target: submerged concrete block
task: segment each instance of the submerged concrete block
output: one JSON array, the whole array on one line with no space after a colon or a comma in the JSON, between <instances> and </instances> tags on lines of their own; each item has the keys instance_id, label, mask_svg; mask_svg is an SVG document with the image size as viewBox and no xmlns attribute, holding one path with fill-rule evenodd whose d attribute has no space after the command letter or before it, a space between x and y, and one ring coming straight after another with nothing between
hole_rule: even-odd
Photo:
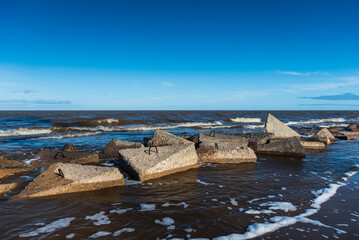
<instances>
[{"instance_id":1,"label":"submerged concrete block","mask_svg":"<svg viewBox=\"0 0 359 240\"><path fill-rule=\"evenodd\" d=\"M300 137L300 135L282 122L270 114L268 114L267 123L266 121L265 128L265 132L268 133L272 133L277 138L285 138Z\"/></svg>"},{"instance_id":2,"label":"submerged concrete block","mask_svg":"<svg viewBox=\"0 0 359 240\"><path fill-rule=\"evenodd\" d=\"M261 145L257 146L257 149L256 154L271 155L288 156L295 157L299 157L301 158L306 156L303 146L301 144L300 140L297 138L282 139L278 138L280 139L270 139L268 143Z\"/></svg>"},{"instance_id":3,"label":"submerged concrete block","mask_svg":"<svg viewBox=\"0 0 359 240\"><path fill-rule=\"evenodd\" d=\"M157 147L164 146L170 146L188 144L195 144L183 138L182 138L161 130L156 130L152 138L147 142L147 146L153 146Z\"/></svg>"},{"instance_id":4,"label":"submerged concrete block","mask_svg":"<svg viewBox=\"0 0 359 240\"><path fill-rule=\"evenodd\" d=\"M313 135L310 139L316 141L325 142L323 143L330 144L332 142L337 140L333 135L327 128L324 128L322 129Z\"/></svg>"},{"instance_id":5,"label":"submerged concrete block","mask_svg":"<svg viewBox=\"0 0 359 240\"><path fill-rule=\"evenodd\" d=\"M301 144L305 150L325 150L325 144L323 142L313 141L300 141Z\"/></svg>"},{"instance_id":6,"label":"submerged concrete block","mask_svg":"<svg viewBox=\"0 0 359 240\"><path fill-rule=\"evenodd\" d=\"M111 167L105 167L85 165L61 163L57 163L52 165L35 179L21 192L13 199L41 197L53 195L77 192L97 190L117 186L122 186L125 182L123 176L117 168Z\"/></svg>"},{"instance_id":7,"label":"submerged concrete block","mask_svg":"<svg viewBox=\"0 0 359 240\"><path fill-rule=\"evenodd\" d=\"M117 139L114 138L108 143L104 150L104 154L109 156L118 157L118 151L122 149L137 148L145 147L140 143L124 141Z\"/></svg>"},{"instance_id":8,"label":"submerged concrete block","mask_svg":"<svg viewBox=\"0 0 359 240\"><path fill-rule=\"evenodd\" d=\"M3 197L5 193L6 193L13 190L13 189L17 188L20 184L19 182L16 182L14 183L0 184L0 197Z\"/></svg>"},{"instance_id":9,"label":"submerged concrete block","mask_svg":"<svg viewBox=\"0 0 359 240\"><path fill-rule=\"evenodd\" d=\"M38 153L30 163L31 167L38 167L47 166L52 164L61 162L64 163L85 164L90 164L99 163L99 158L98 154L87 153L71 152L63 152L65 151L60 152L43 150Z\"/></svg>"},{"instance_id":10,"label":"submerged concrete block","mask_svg":"<svg viewBox=\"0 0 359 240\"><path fill-rule=\"evenodd\" d=\"M24 172L30 171L33 169L29 168L1 168L0 171L0 179L13 174L16 174Z\"/></svg>"},{"instance_id":11,"label":"submerged concrete block","mask_svg":"<svg viewBox=\"0 0 359 240\"><path fill-rule=\"evenodd\" d=\"M354 140L358 139L358 135L335 135L335 138L341 140Z\"/></svg>"},{"instance_id":12,"label":"submerged concrete block","mask_svg":"<svg viewBox=\"0 0 359 240\"><path fill-rule=\"evenodd\" d=\"M10 160L4 157L0 156L0 167L7 167L20 166L24 166L25 164L25 163L20 161L14 160Z\"/></svg>"},{"instance_id":13,"label":"submerged concrete block","mask_svg":"<svg viewBox=\"0 0 359 240\"><path fill-rule=\"evenodd\" d=\"M198 159L194 144L184 144L180 145L158 147L156 151L156 147L151 147L151 151L148 149L125 149L119 151L119 159L121 167L128 171L133 177L142 181L160 177L178 172L184 171L188 169L198 167Z\"/></svg>"}]
</instances>

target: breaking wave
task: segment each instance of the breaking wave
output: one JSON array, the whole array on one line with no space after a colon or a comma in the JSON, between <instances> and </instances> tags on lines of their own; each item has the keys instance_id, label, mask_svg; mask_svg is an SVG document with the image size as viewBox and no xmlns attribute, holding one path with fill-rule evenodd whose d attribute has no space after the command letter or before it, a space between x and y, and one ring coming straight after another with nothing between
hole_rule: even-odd
<instances>
[{"instance_id":1,"label":"breaking wave","mask_svg":"<svg viewBox=\"0 0 359 240\"><path fill-rule=\"evenodd\" d=\"M286 123L286 125L290 125L303 124L313 124L317 123L332 122L344 122L347 120L343 118L327 118L325 119L312 119L306 120L294 121Z\"/></svg>"},{"instance_id":2,"label":"breaking wave","mask_svg":"<svg viewBox=\"0 0 359 240\"><path fill-rule=\"evenodd\" d=\"M265 124L260 124L262 125L247 125L243 127L247 129L251 129L264 128L265 126Z\"/></svg>"},{"instance_id":3,"label":"breaking wave","mask_svg":"<svg viewBox=\"0 0 359 240\"><path fill-rule=\"evenodd\" d=\"M52 132L52 130L48 128L38 129L18 128L20 129L4 130L0 130L0 137L16 136L31 135L35 135L48 134Z\"/></svg>"},{"instance_id":4,"label":"breaking wave","mask_svg":"<svg viewBox=\"0 0 359 240\"><path fill-rule=\"evenodd\" d=\"M261 119L259 118L234 118L230 119L232 122L247 123L260 123L261 121Z\"/></svg>"},{"instance_id":5,"label":"breaking wave","mask_svg":"<svg viewBox=\"0 0 359 240\"><path fill-rule=\"evenodd\" d=\"M95 131L97 132L93 132L75 133L71 133L59 135L54 135L42 137L36 138L33 140L50 139L58 139L67 138L82 137L98 135L102 134L102 132L100 131Z\"/></svg>"}]
</instances>

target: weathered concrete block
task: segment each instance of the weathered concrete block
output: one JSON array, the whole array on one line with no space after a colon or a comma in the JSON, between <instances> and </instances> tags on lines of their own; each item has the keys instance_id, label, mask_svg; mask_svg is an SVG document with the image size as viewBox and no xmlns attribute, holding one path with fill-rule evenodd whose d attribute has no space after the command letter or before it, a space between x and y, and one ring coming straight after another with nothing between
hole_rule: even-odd
<instances>
[{"instance_id":1,"label":"weathered concrete block","mask_svg":"<svg viewBox=\"0 0 359 240\"><path fill-rule=\"evenodd\" d=\"M126 170L134 177L142 181L160 177L178 172L184 171L191 168L197 167L198 159L194 144L181 144L181 145L157 147L158 153L153 146L151 149L151 153L148 149L125 149L119 151L119 160L122 167Z\"/></svg>"},{"instance_id":2,"label":"weathered concrete block","mask_svg":"<svg viewBox=\"0 0 359 240\"><path fill-rule=\"evenodd\" d=\"M1 168L0 171L0 178L3 178L12 174L16 174L29 171L33 170L30 168Z\"/></svg>"},{"instance_id":3,"label":"weathered concrete block","mask_svg":"<svg viewBox=\"0 0 359 240\"><path fill-rule=\"evenodd\" d=\"M99 158L98 154L87 153L71 152L60 152L43 150L38 153L34 158L35 159L29 163L33 167L38 167L47 166L52 164L61 162L63 163L84 164L90 164L99 163Z\"/></svg>"},{"instance_id":4,"label":"weathered concrete block","mask_svg":"<svg viewBox=\"0 0 359 240\"><path fill-rule=\"evenodd\" d=\"M61 163L57 163L52 165L35 179L20 193L14 199L41 197L53 195L77 192L97 190L117 186L122 186L125 182L123 176L117 168L111 167L105 167L85 165Z\"/></svg>"},{"instance_id":5,"label":"weathered concrete block","mask_svg":"<svg viewBox=\"0 0 359 240\"><path fill-rule=\"evenodd\" d=\"M359 132L359 124L357 123L350 123L346 128L346 130L349 130L353 132Z\"/></svg>"},{"instance_id":6,"label":"weathered concrete block","mask_svg":"<svg viewBox=\"0 0 359 240\"><path fill-rule=\"evenodd\" d=\"M331 132L333 134L339 134L340 133L340 129L337 127L330 127L328 128L329 132Z\"/></svg>"},{"instance_id":7,"label":"weathered concrete block","mask_svg":"<svg viewBox=\"0 0 359 240\"><path fill-rule=\"evenodd\" d=\"M200 147L212 148L214 149L219 147L216 147L220 144L225 145L230 145L234 147L243 147L248 146L248 140L247 138L236 135L229 134L211 133L205 132L201 132L200 131L199 136Z\"/></svg>"},{"instance_id":8,"label":"weathered concrete block","mask_svg":"<svg viewBox=\"0 0 359 240\"><path fill-rule=\"evenodd\" d=\"M122 149L137 148L145 147L140 143L124 141L117 139L114 138L108 143L104 150L104 154L110 156L114 157L118 157L118 151Z\"/></svg>"},{"instance_id":9,"label":"weathered concrete block","mask_svg":"<svg viewBox=\"0 0 359 240\"><path fill-rule=\"evenodd\" d=\"M261 145L257 146L257 150L256 152L257 154L270 155L278 155L296 157L305 157L306 155L303 147L301 144L300 140L297 138L290 138L288 139L270 139L268 143Z\"/></svg>"},{"instance_id":10,"label":"weathered concrete block","mask_svg":"<svg viewBox=\"0 0 359 240\"><path fill-rule=\"evenodd\" d=\"M67 152L78 152L78 150L74 145L70 144L66 144L64 147L64 151Z\"/></svg>"},{"instance_id":11,"label":"weathered concrete block","mask_svg":"<svg viewBox=\"0 0 359 240\"><path fill-rule=\"evenodd\" d=\"M153 146L157 147L164 146L170 146L188 144L195 144L183 138L182 138L161 130L156 130L152 138L148 141L147 146Z\"/></svg>"},{"instance_id":12,"label":"weathered concrete block","mask_svg":"<svg viewBox=\"0 0 359 240\"><path fill-rule=\"evenodd\" d=\"M5 193L6 193L13 190L13 189L17 188L20 184L19 182L14 182L16 183L0 184L0 197L3 197Z\"/></svg>"},{"instance_id":13,"label":"weathered concrete block","mask_svg":"<svg viewBox=\"0 0 359 240\"><path fill-rule=\"evenodd\" d=\"M311 141L300 141L301 144L305 150L325 150L325 144L323 142Z\"/></svg>"},{"instance_id":14,"label":"weathered concrete block","mask_svg":"<svg viewBox=\"0 0 359 240\"><path fill-rule=\"evenodd\" d=\"M359 135L359 132L340 132L340 135Z\"/></svg>"},{"instance_id":15,"label":"weathered concrete block","mask_svg":"<svg viewBox=\"0 0 359 240\"><path fill-rule=\"evenodd\" d=\"M221 163L233 163L252 162L256 162L257 158L256 155L252 149L248 147L233 147L233 145L221 144L219 144L218 149L200 147L197 151L198 156L199 158L199 162L204 163L204 162Z\"/></svg>"},{"instance_id":16,"label":"weathered concrete block","mask_svg":"<svg viewBox=\"0 0 359 240\"><path fill-rule=\"evenodd\" d=\"M270 114L268 114L267 123L266 121L265 128L265 132L268 133L272 133L277 138L285 138L300 137L300 135L282 122Z\"/></svg>"},{"instance_id":17,"label":"weathered concrete block","mask_svg":"<svg viewBox=\"0 0 359 240\"><path fill-rule=\"evenodd\" d=\"M335 135L335 138L341 140L353 140L358 139L358 135Z\"/></svg>"},{"instance_id":18,"label":"weathered concrete block","mask_svg":"<svg viewBox=\"0 0 359 240\"><path fill-rule=\"evenodd\" d=\"M0 167L7 167L20 166L24 166L25 164L25 163L20 161L14 160L10 160L4 157L0 156Z\"/></svg>"},{"instance_id":19,"label":"weathered concrete block","mask_svg":"<svg viewBox=\"0 0 359 240\"><path fill-rule=\"evenodd\" d=\"M326 144L330 144L332 142L337 140L327 128L324 128L322 129L313 135L310 139L316 141L324 142Z\"/></svg>"}]
</instances>

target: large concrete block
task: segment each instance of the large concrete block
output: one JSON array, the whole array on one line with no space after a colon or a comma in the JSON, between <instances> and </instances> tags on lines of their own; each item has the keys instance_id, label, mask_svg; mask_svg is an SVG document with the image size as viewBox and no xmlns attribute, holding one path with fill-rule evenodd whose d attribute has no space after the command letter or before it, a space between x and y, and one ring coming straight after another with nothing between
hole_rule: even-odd
<instances>
[{"instance_id":1,"label":"large concrete block","mask_svg":"<svg viewBox=\"0 0 359 240\"><path fill-rule=\"evenodd\" d=\"M89 191L124 185L125 181L123 176L117 168L111 167L105 167L85 165L61 163L57 163L52 165L35 179L20 193L14 199L28 198L41 197L53 195L77 192Z\"/></svg>"},{"instance_id":2,"label":"large concrete block","mask_svg":"<svg viewBox=\"0 0 359 240\"><path fill-rule=\"evenodd\" d=\"M323 142L313 141L300 141L301 144L305 150L325 150L325 144Z\"/></svg>"},{"instance_id":3,"label":"large concrete block","mask_svg":"<svg viewBox=\"0 0 359 240\"><path fill-rule=\"evenodd\" d=\"M0 179L8 176L14 174L18 174L24 172L30 171L33 169L29 168L0 168Z\"/></svg>"},{"instance_id":4,"label":"large concrete block","mask_svg":"<svg viewBox=\"0 0 359 240\"><path fill-rule=\"evenodd\" d=\"M147 142L147 146L154 146L158 147L163 146L170 146L188 144L195 144L183 138L182 138L161 130L156 130L152 138Z\"/></svg>"},{"instance_id":5,"label":"large concrete block","mask_svg":"<svg viewBox=\"0 0 359 240\"><path fill-rule=\"evenodd\" d=\"M34 158L35 159L29 163L33 167L38 167L47 166L52 164L61 162L63 163L84 164L90 164L99 163L99 158L98 154L87 153L71 152L63 152L65 151L60 152L43 150L38 153Z\"/></svg>"},{"instance_id":6,"label":"large concrete block","mask_svg":"<svg viewBox=\"0 0 359 240\"><path fill-rule=\"evenodd\" d=\"M265 128L265 132L268 133L272 133L277 138L285 138L300 137L300 135L282 122L270 114L268 114L267 123L266 121Z\"/></svg>"},{"instance_id":7,"label":"large concrete block","mask_svg":"<svg viewBox=\"0 0 359 240\"><path fill-rule=\"evenodd\" d=\"M301 158L306 156L303 146L302 146L300 141L298 138L294 138L282 139L278 138L280 139L270 139L268 143L261 145L257 146L257 150L256 152L257 154L268 155L275 155L284 156L299 157Z\"/></svg>"},{"instance_id":8,"label":"large concrete block","mask_svg":"<svg viewBox=\"0 0 359 240\"><path fill-rule=\"evenodd\" d=\"M198 159L194 144L183 144L179 145L158 147L159 148L152 147L150 152L149 149L127 149L119 151L119 160L122 167L130 173L133 177L142 181L160 177L178 172L184 171L191 168L197 167Z\"/></svg>"},{"instance_id":9,"label":"large concrete block","mask_svg":"<svg viewBox=\"0 0 359 240\"><path fill-rule=\"evenodd\" d=\"M213 149L218 148L219 143L220 144L225 145L230 145L234 147L243 147L248 146L248 139L245 137L229 134L223 134L211 132L200 132L199 135L199 139L200 147L213 148Z\"/></svg>"},{"instance_id":10,"label":"large concrete block","mask_svg":"<svg viewBox=\"0 0 359 240\"><path fill-rule=\"evenodd\" d=\"M327 144L331 144L330 143L337 140L333 135L327 128L324 128L322 129L316 133L311 137L311 140L323 142Z\"/></svg>"},{"instance_id":11,"label":"large concrete block","mask_svg":"<svg viewBox=\"0 0 359 240\"><path fill-rule=\"evenodd\" d=\"M256 162L257 158L255 153L251 148L247 147L234 147L233 145L223 144L219 143L218 148L210 148L200 147L197 151L198 156L199 158L199 162L204 163L204 162L221 163L233 163L252 162Z\"/></svg>"},{"instance_id":12,"label":"large concrete block","mask_svg":"<svg viewBox=\"0 0 359 240\"><path fill-rule=\"evenodd\" d=\"M110 156L114 157L118 157L118 151L122 149L138 148L145 147L140 143L124 141L117 139L114 138L108 143L104 150L104 154Z\"/></svg>"},{"instance_id":13,"label":"large concrete block","mask_svg":"<svg viewBox=\"0 0 359 240\"><path fill-rule=\"evenodd\" d=\"M7 192L11 191L19 186L21 184L18 182L16 182L14 183L0 184L0 197L3 197L5 193L9 193Z\"/></svg>"},{"instance_id":14,"label":"large concrete block","mask_svg":"<svg viewBox=\"0 0 359 240\"><path fill-rule=\"evenodd\" d=\"M23 166L26 164L23 162L14 160L10 160L4 157L0 156L0 167L8 167L19 166Z\"/></svg>"}]
</instances>

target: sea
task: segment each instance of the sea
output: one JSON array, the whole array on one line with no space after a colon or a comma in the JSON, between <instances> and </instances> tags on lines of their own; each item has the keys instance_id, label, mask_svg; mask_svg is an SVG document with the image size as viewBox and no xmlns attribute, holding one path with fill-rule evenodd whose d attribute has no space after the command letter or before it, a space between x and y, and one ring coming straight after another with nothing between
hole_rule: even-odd
<instances>
[{"instance_id":1,"label":"sea","mask_svg":"<svg viewBox=\"0 0 359 240\"><path fill-rule=\"evenodd\" d=\"M359 239L359 140L336 141L327 147L325 151L309 151L305 159L294 159L287 157L259 157L256 163L224 164L202 164L198 168L143 182L137 181L125 174L126 182L125 186L94 191L69 194L26 200L14 201L10 199L22 190L18 189L4 195L0 201L0 239L205 239L349 239ZM118 166L116 159L106 158L102 153L106 145L114 138L128 141L143 142L143 138L152 136L155 130L160 129L176 135L194 135L201 131L214 131L220 133L262 132L269 112L306 138L322 128L334 126L344 129L349 123L359 122L359 111L0 111L0 155L28 163L41 149L63 149L65 144L74 144L80 152L99 153L102 166ZM0 183L22 182L24 186L46 169L40 168L31 172L0 179Z\"/></svg>"}]
</instances>

